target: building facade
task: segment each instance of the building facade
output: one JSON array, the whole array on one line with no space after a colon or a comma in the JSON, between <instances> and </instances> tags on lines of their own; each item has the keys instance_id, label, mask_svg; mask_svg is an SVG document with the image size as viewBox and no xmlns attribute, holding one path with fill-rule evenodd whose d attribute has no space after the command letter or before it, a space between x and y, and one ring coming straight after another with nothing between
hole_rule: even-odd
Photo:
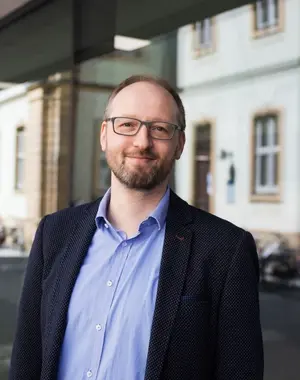
<instances>
[{"instance_id":1,"label":"building facade","mask_svg":"<svg viewBox=\"0 0 300 380\"><path fill-rule=\"evenodd\" d=\"M300 158L299 143L300 131L300 4L298 0L272 0L259 2L180 28L178 35L178 53L177 80L187 113L187 147L181 160L176 167L176 189L183 198L195 204L258 234L273 232L283 232L293 243L298 244L300 233L300 173L298 169Z\"/></svg>"}]
</instances>

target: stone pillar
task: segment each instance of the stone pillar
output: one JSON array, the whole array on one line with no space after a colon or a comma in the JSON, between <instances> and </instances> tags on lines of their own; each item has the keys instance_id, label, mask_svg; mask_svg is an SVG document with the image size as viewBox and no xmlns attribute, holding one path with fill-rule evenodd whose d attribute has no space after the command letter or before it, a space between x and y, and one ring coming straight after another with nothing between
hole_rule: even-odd
<instances>
[{"instance_id":1,"label":"stone pillar","mask_svg":"<svg viewBox=\"0 0 300 380\"><path fill-rule=\"evenodd\" d=\"M45 114L44 118L45 132L44 148L45 150L44 175L43 192L43 213L48 214L63 208L68 207L70 198L71 163L72 157L72 135L73 131L72 124L72 87L70 83L49 85L47 89L47 96L45 99Z\"/></svg>"},{"instance_id":2,"label":"stone pillar","mask_svg":"<svg viewBox=\"0 0 300 380\"><path fill-rule=\"evenodd\" d=\"M28 111L28 122L26 128L25 161L25 184L24 189L27 200L27 214L28 218L24 224L24 233L25 247L28 249L31 245L32 240L34 236L36 228L42 215L42 187L43 175L42 171L43 161L43 133L44 127L43 123L44 107L44 92L43 88L39 87L28 90L28 100L29 104Z\"/></svg>"},{"instance_id":3,"label":"stone pillar","mask_svg":"<svg viewBox=\"0 0 300 380\"><path fill-rule=\"evenodd\" d=\"M58 192L57 207L60 209L67 207L72 197L72 176L74 157L74 142L75 126L76 120L74 116L76 106L74 101L72 83L71 82L60 85L60 143L59 147L60 151L59 160L58 183Z\"/></svg>"},{"instance_id":4,"label":"stone pillar","mask_svg":"<svg viewBox=\"0 0 300 380\"><path fill-rule=\"evenodd\" d=\"M45 86L44 109L44 136L43 145L44 149L43 162L43 172L42 195L42 212L44 216L57 210L57 201L58 194L57 182L58 172L59 150L60 111L60 93L59 88Z\"/></svg>"}]
</instances>

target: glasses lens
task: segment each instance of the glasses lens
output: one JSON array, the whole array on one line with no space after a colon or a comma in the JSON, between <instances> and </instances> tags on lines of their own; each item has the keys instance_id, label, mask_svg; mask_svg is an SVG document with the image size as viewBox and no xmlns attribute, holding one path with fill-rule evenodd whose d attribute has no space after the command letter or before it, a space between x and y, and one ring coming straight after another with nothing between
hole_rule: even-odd
<instances>
[{"instance_id":1,"label":"glasses lens","mask_svg":"<svg viewBox=\"0 0 300 380\"><path fill-rule=\"evenodd\" d=\"M114 129L116 133L123 135L135 135L138 131L140 127L141 123L139 120L134 119L130 118L119 117L114 120ZM151 136L156 139L168 140L172 138L174 134L175 126L169 123L163 122L154 122L149 124L149 132Z\"/></svg>"},{"instance_id":2,"label":"glasses lens","mask_svg":"<svg viewBox=\"0 0 300 380\"><path fill-rule=\"evenodd\" d=\"M122 118L116 118L114 122L114 128L116 133L124 135L134 135L137 131L139 129L140 123L139 121L134 119L128 118L124 118L120 117Z\"/></svg>"},{"instance_id":3,"label":"glasses lens","mask_svg":"<svg viewBox=\"0 0 300 380\"><path fill-rule=\"evenodd\" d=\"M152 123L149 129L150 130L150 134L153 138L165 140L171 139L173 136L175 127L171 124L163 122L154 122L156 123Z\"/></svg>"}]
</instances>

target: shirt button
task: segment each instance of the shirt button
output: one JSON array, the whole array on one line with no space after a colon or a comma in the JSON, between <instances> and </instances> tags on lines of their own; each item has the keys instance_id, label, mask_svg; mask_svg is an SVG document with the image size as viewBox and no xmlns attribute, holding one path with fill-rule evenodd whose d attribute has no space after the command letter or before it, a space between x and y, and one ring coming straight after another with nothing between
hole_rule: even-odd
<instances>
[{"instance_id":1,"label":"shirt button","mask_svg":"<svg viewBox=\"0 0 300 380\"><path fill-rule=\"evenodd\" d=\"M102 329L102 326L99 324L96 325L96 330L99 331Z\"/></svg>"},{"instance_id":2,"label":"shirt button","mask_svg":"<svg viewBox=\"0 0 300 380\"><path fill-rule=\"evenodd\" d=\"M124 248L125 247L127 246L127 242L123 242L122 244Z\"/></svg>"},{"instance_id":3,"label":"shirt button","mask_svg":"<svg viewBox=\"0 0 300 380\"><path fill-rule=\"evenodd\" d=\"M108 228L108 224L105 223L104 225L106 229Z\"/></svg>"},{"instance_id":4,"label":"shirt button","mask_svg":"<svg viewBox=\"0 0 300 380\"><path fill-rule=\"evenodd\" d=\"M87 377L90 378L92 377L92 371L88 371L87 373Z\"/></svg>"},{"instance_id":5,"label":"shirt button","mask_svg":"<svg viewBox=\"0 0 300 380\"><path fill-rule=\"evenodd\" d=\"M108 287L110 287L114 284L113 283L112 281L108 281L107 284Z\"/></svg>"}]
</instances>

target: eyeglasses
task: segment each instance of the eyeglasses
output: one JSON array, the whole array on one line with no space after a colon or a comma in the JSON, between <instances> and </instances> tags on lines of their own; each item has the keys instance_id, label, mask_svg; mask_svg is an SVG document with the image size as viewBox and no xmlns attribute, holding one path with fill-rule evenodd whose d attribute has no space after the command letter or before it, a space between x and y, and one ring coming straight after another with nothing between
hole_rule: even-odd
<instances>
[{"instance_id":1,"label":"eyeglasses","mask_svg":"<svg viewBox=\"0 0 300 380\"><path fill-rule=\"evenodd\" d=\"M112 121L113 129L116 134L127 136L132 136L136 135L139 131L142 125L146 126L148 130L150 135L153 139L166 140L171 140L173 137L176 130L181 130L182 132L183 128L171 123L158 121L142 121L134 118L120 117L111 117L113 118L108 118L104 121Z\"/></svg>"}]
</instances>

